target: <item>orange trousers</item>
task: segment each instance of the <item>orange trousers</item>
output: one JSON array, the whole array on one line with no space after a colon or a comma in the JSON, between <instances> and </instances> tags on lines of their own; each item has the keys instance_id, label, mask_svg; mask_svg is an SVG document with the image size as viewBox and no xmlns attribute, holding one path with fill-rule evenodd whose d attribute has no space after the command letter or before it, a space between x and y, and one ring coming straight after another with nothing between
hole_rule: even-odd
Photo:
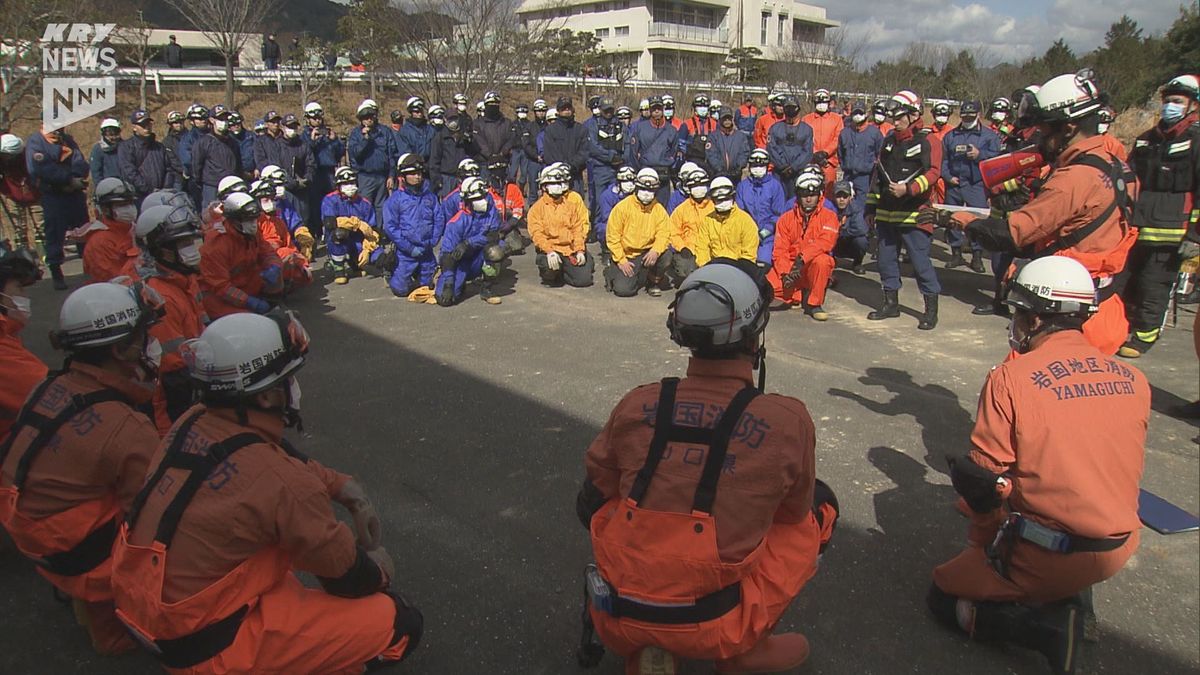
<instances>
[{"instance_id":1,"label":"orange trousers","mask_svg":"<svg viewBox=\"0 0 1200 675\"><path fill-rule=\"evenodd\" d=\"M1096 313L1083 324L1083 333L1088 342L1106 355L1113 355L1125 342L1129 334L1129 325L1125 313L1125 306L1119 294L1114 294L1100 304Z\"/></svg>"},{"instance_id":2,"label":"orange trousers","mask_svg":"<svg viewBox=\"0 0 1200 675\"><path fill-rule=\"evenodd\" d=\"M806 264L800 279L793 287L784 287L781 276L773 266L769 271L767 277L774 291L775 298L793 305L798 305L801 301L801 291L808 290L808 306L823 305L829 280L835 267L835 260L830 255L819 255Z\"/></svg>"},{"instance_id":3,"label":"orange trousers","mask_svg":"<svg viewBox=\"0 0 1200 675\"><path fill-rule=\"evenodd\" d=\"M986 554L986 546L991 543L1004 516L998 509L994 514L971 514L968 530L968 545L960 554L933 570L933 580L939 589L950 595L974 601L1016 602L1023 604L1043 604L1074 596L1085 589L1114 575L1122 568L1139 544L1139 533L1135 530L1124 545L1115 550L1101 553L1084 552L1065 554L1049 551L1022 539L1014 545L1009 564L1009 579L1004 578L991 565Z\"/></svg>"},{"instance_id":4,"label":"orange trousers","mask_svg":"<svg viewBox=\"0 0 1200 675\"><path fill-rule=\"evenodd\" d=\"M340 598L315 589L306 589L292 573L283 582L261 597L258 605L248 612L234 642L214 658L188 669L168 669L169 672L195 674L258 673L265 672L290 673L361 673L365 663L380 655L398 661L408 647L407 636L392 646L396 608L393 599L381 593L355 599Z\"/></svg>"}]
</instances>

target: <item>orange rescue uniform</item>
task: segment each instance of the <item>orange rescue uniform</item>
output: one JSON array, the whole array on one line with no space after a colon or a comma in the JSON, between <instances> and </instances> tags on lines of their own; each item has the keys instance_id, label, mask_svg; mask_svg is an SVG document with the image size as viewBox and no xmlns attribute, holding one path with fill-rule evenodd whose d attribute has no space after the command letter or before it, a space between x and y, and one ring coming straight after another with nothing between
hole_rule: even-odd
<instances>
[{"instance_id":1,"label":"orange rescue uniform","mask_svg":"<svg viewBox=\"0 0 1200 675\"><path fill-rule=\"evenodd\" d=\"M1010 479L1012 489L1007 508L1053 530L1094 539L1129 536L1125 544L1111 551L1064 553L1050 551L1021 538L1013 545L1006 579L991 566L986 553L1007 513L1002 509L986 514L970 513L967 549L933 571L934 582L947 594L968 599L1026 603L1049 603L1071 596L1117 573L1137 548L1139 539L1138 497L1150 403L1149 383L1138 369L1107 357L1076 331L1059 331L1036 340L1032 350L993 368L981 391L969 459L979 466Z\"/></svg>"},{"instance_id":2,"label":"orange rescue uniform","mask_svg":"<svg viewBox=\"0 0 1200 675\"><path fill-rule=\"evenodd\" d=\"M48 371L46 365L23 345L19 335L25 324L18 322L5 314L0 314L0 369L5 375L0 381L0 443L4 440L17 414L31 391L45 378Z\"/></svg>"},{"instance_id":3,"label":"orange rescue uniform","mask_svg":"<svg viewBox=\"0 0 1200 675\"><path fill-rule=\"evenodd\" d=\"M813 129L813 152L825 152L828 156L828 163L823 168L825 183L831 190L837 179L837 170L839 165L838 152L839 137L844 125L842 117L831 110L824 114L812 112L801 118Z\"/></svg>"},{"instance_id":4,"label":"orange rescue uniform","mask_svg":"<svg viewBox=\"0 0 1200 675\"><path fill-rule=\"evenodd\" d=\"M132 224L122 222L103 216L98 221L91 224L85 237L82 259L84 271L90 278L92 282L107 282L120 275L130 256L130 250L135 247L132 235Z\"/></svg>"},{"instance_id":5,"label":"orange rescue uniform","mask_svg":"<svg viewBox=\"0 0 1200 675\"><path fill-rule=\"evenodd\" d=\"M754 147L765 150L770 129L776 122L786 119L783 113L776 114L773 109L769 109L756 121L753 135Z\"/></svg>"},{"instance_id":6,"label":"orange rescue uniform","mask_svg":"<svg viewBox=\"0 0 1200 675\"><path fill-rule=\"evenodd\" d=\"M936 122L930 127L931 131L928 136L930 143L939 147L943 147L944 136L955 127L948 123L939 128ZM945 201L946 188L945 179L939 175L939 177L932 187L931 196L932 203L937 204L943 204Z\"/></svg>"},{"instance_id":7,"label":"orange rescue uniform","mask_svg":"<svg viewBox=\"0 0 1200 675\"><path fill-rule=\"evenodd\" d=\"M113 585L120 618L144 641L187 640L198 631L227 619L234 625L224 644L205 645L217 653L197 663L181 665L179 652L162 659L169 672L201 673L306 672L361 672L364 663L381 654L400 659L408 645L407 636L392 645L397 606L388 594L376 592L357 598L336 597L321 590L303 588L292 569L305 571L325 579L338 579L356 565L360 554L351 530L335 518L330 501L350 478L286 450L282 443L283 424L279 415L248 409L248 425L238 424L235 411L197 405L182 417L156 452L147 485L131 518L133 525L124 525L114 548ZM179 465L191 458L207 476L174 519L168 513L192 472ZM237 439L244 443L209 471L212 447ZM176 528L161 542L159 528L165 522L175 522Z\"/></svg>"},{"instance_id":8,"label":"orange rescue uniform","mask_svg":"<svg viewBox=\"0 0 1200 675\"><path fill-rule=\"evenodd\" d=\"M556 200L545 194L538 198L529 210L528 219L528 230L537 250L543 253L555 252L564 255L570 255L585 250L586 239L589 228L589 215L587 207L582 198L575 191L568 191L561 200Z\"/></svg>"},{"instance_id":9,"label":"orange rescue uniform","mask_svg":"<svg viewBox=\"0 0 1200 675\"><path fill-rule=\"evenodd\" d=\"M835 267L835 261L831 253L836 244L840 226L837 214L820 203L811 214L805 214L798 201L796 205L781 216L776 226L772 264L767 276L776 298L793 305L800 304L801 298L797 291L808 290L808 305L816 307L823 304L829 279ZM794 286L784 286L782 278L790 272L798 258L804 262L803 275Z\"/></svg>"},{"instance_id":10,"label":"orange rescue uniform","mask_svg":"<svg viewBox=\"0 0 1200 675\"><path fill-rule=\"evenodd\" d=\"M257 236L272 247L282 263L282 275L285 289L289 291L304 287L311 283L312 277L308 260L300 251L286 225L280 218L271 214L263 213L259 215Z\"/></svg>"},{"instance_id":11,"label":"orange rescue uniform","mask_svg":"<svg viewBox=\"0 0 1200 675\"><path fill-rule=\"evenodd\" d=\"M204 309L212 320L230 314L249 311L247 307L247 296L260 297L264 290L265 283L260 273L272 265L282 266L282 262L270 244L259 237L248 237L226 221L215 224L205 235L204 243L201 249L200 274L200 285L204 293Z\"/></svg>"},{"instance_id":12,"label":"orange rescue uniform","mask_svg":"<svg viewBox=\"0 0 1200 675\"><path fill-rule=\"evenodd\" d=\"M1083 153L1093 154L1109 163L1115 158L1107 149L1103 136L1095 136L1077 142L1062 153L1037 195L1026 206L1008 215L1009 232L1018 248L1032 246L1038 251L1098 218L1114 200L1114 190L1108 177L1092 167L1068 163ZM1075 245L1057 253L1078 260L1093 276L1103 299L1096 314L1084 324L1084 334L1092 344L1106 354L1114 354L1127 338L1129 329L1121 296L1113 291L1114 277L1124 269L1130 249L1137 240L1137 229L1131 226L1120 209L1115 209L1100 228ZM1128 185L1131 201L1135 197L1136 185Z\"/></svg>"},{"instance_id":13,"label":"orange rescue uniform","mask_svg":"<svg viewBox=\"0 0 1200 675\"><path fill-rule=\"evenodd\" d=\"M0 475L0 519L21 552L35 561L52 557L59 560L55 565L38 565L37 571L76 603L77 611L84 616L96 652L113 655L133 648L133 643L113 614L110 549L118 527L144 480L148 463L159 438L152 422L131 406L148 403L153 390L97 367L75 361L62 375L54 375L35 390L7 442L0 447L3 463ZM56 432L48 430L49 437L36 442L40 428L50 430L53 418L65 416ZM75 405L74 396L105 396L87 407ZM18 481L19 465L28 460L28 473Z\"/></svg>"},{"instance_id":14,"label":"orange rescue uniform","mask_svg":"<svg viewBox=\"0 0 1200 675\"><path fill-rule=\"evenodd\" d=\"M624 397L586 453L587 478L606 502L591 518L590 527L599 572L619 596L648 603L684 604L740 583L740 601L719 617L685 626L657 624L616 617L591 605L590 612L603 644L624 657L652 644L680 657L694 659L727 659L746 652L772 631L786 608L816 571L819 550L832 533L836 511L827 502L814 514L815 464L815 429L806 407L797 399L777 394L759 394L738 417L719 474L719 486L707 512L695 512L697 489L709 451L692 443L669 442L642 496L631 495L661 421L676 427L714 427L742 390L752 386L751 364L742 360L690 360L687 377L678 383L673 410L658 412L662 382L641 386Z\"/></svg>"}]
</instances>

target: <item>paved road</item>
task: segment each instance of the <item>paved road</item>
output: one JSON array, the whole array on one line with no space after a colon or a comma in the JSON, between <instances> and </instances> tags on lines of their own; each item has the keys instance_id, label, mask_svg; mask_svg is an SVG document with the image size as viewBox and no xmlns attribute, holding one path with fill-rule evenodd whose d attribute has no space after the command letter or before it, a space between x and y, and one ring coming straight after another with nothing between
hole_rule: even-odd
<instances>
[{"instance_id":1,"label":"paved road","mask_svg":"<svg viewBox=\"0 0 1200 675\"><path fill-rule=\"evenodd\" d=\"M590 549L573 511L583 452L621 395L636 384L684 372L687 356L668 339L663 322L670 297L615 300L600 289L549 289L539 286L531 255L516 260L517 292L491 307L473 296L451 310L395 300L381 280L357 279L347 286L311 289L292 303L313 336L313 354L301 374L306 431L300 447L322 461L360 477L385 519L385 545L396 558L400 589L426 613L424 644L403 669L415 673L575 673L581 571ZM818 473L837 491L843 510L839 528L817 576L786 614L781 628L806 632L814 645L808 673L972 672L981 674L1043 671L1043 660L1029 651L974 646L934 625L923 605L931 567L954 555L963 542L965 522L956 514L943 456L966 450L977 394L988 368L1006 355L1005 319L971 317L968 304L981 300L990 276L944 270L943 322L935 332L916 331L919 295L910 279L900 297L911 310L898 320L868 323L864 316L879 298L877 279L842 272L827 304L832 320L820 325L796 311L774 313L768 331L768 388L805 399L818 425ZM1144 529L1142 547L1124 572L1096 589L1102 643L1088 646L1081 673L1200 672L1197 534L1164 537ZM93 657L71 616L23 561L9 552L0 555L0 608L4 609L4 671L15 673L154 673L154 663L142 656L111 660ZM1197 397L1198 380L1188 313L1141 364L1155 386L1144 486L1195 513L1199 510L1198 427L1160 414L1170 405ZM42 283L34 291L35 322L27 337L35 352L53 358L43 338L62 298ZM621 664L609 655L596 673L619 674Z\"/></svg>"}]
</instances>

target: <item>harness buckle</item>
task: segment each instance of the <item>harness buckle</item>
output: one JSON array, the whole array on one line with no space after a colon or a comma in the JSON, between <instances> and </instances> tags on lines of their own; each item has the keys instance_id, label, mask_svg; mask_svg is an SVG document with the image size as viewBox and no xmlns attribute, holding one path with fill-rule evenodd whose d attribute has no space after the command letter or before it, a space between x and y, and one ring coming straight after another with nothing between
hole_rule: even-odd
<instances>
[{"instance_id":1,"label":"harness buckle","mask_svg":"<svg viewBox=\"0 0 1200 675\"><path fill-rule=\"evenodd\" d=\"M585 579L588 595L593 605L598 609L608 614L613 614L613 595L612 590L608 583L599 572L596 564L588 564L585 569Z\"/></svg>"}]
</instances>

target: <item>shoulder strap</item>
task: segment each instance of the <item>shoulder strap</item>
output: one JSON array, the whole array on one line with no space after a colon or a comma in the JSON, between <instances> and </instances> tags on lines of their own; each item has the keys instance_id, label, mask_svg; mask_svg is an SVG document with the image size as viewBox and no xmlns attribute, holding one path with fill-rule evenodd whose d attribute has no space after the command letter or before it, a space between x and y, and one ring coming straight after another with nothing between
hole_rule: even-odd
<instances>
[{"instance_id":1,"label":"shoulder strap","mask_svg":"<svg viewBox=\"0 0 1200 675\"><path fill-rule=\"evenodd\" d=\"M1113 201L1094 219L1087 224L1062 237L1046 248L1038 252L1037 257L1049 256L1077 245L1104 225L1119 207L1128 218L1128 202L1127 185L1125 173L1119 161L1109 162L1091 153L1082 153L1071 161L1068 166L1082 165L1096 169L1108 178L1114 191Z\"/></svg>"},{"instance_id":2,"label":"shoulder strap","mask_svg":"<svg viewBox=\"0 0 1200 675\"><path fill-rule=\"evenodd\" d=\"M0 446L0 467L5 462L13 444L21 429L28 424L31 418L36 414L34 410L48 388L62 373L56 372L50 374L46 379L42 381L26 400L13 423L7 437Z\"/></svg>"},{"instance_id":3,"label":"shoulder strap","mask_svg":"<svg viewBox=\"0 0 1200 675\"><path fill-rule=\"evenodd\" d=\"M163 512L154 538L169 548L183 513L211 472L237 451L247 446L264 442L262 437L252 431L235 435L208 447L204 455L188 455L176 453L174 460L164 456L164 463L178 461L177 468L183 468L189 471L188 475L179 491Z\"/></svg>"},{"instance_id":4,"label":"shoulder strap","mask_svg":"<svg viewBox=\"0 0 1200 675\"><path fill-rule=\"evenodd\" d=\"M13 485L18 491L23 489L33 462L63 425L80 413L100 403L114 401L129 403L128 398L112 389L101 389L85 394L73 394L66 406L52 418L33 411L43 396L48 384L55 378L50 378L36 391L37 397L31 397L10 432L10 436L0 453L5 460L19 432L24 427L29 426L37 430L37 434L25 449L19 460L14 474Z\"/></svg>"},{"instance_id":5,"label":"shoulder strap","mask_svg":"<svg viewBox=\"0 0 1200 675\"><path fill-rule=\"evenodd\" d=\"M724 412L713 433L713 437L699 483L693 501L693 511L707 514L711 513L712 506L715 500L717 484L723 468L729 444L741 418L751 401L761 393L756 387L748 386L739 391Z\"/></svg>"}]
</instances>

